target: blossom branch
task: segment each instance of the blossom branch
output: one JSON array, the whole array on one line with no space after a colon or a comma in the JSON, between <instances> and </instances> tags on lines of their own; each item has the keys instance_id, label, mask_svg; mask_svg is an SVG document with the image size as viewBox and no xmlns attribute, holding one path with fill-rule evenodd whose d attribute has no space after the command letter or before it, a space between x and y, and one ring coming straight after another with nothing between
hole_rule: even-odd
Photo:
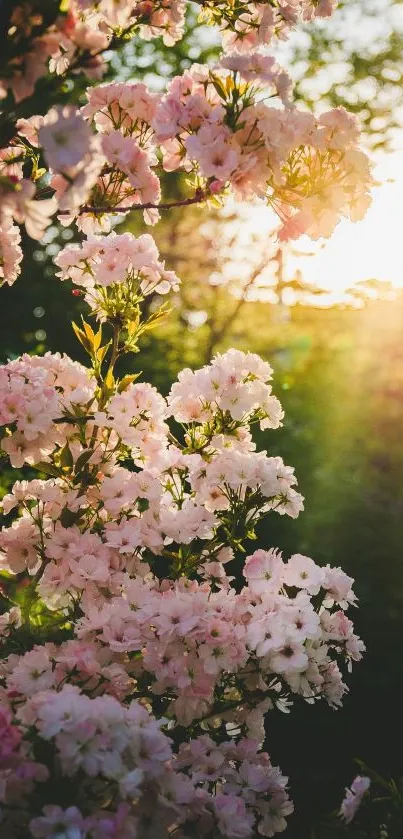
<instances>
[{"instance_id":1,"label":"blossom branch","mask_svg":"<svg viewBox=\"0 0 403 839\"><path fill-rule=\"evenodd\" d=\"M107 214L113 214L117 213L122 214L134 211L154 209L161 210L167 210L178 207L184 207L202 203L205 201L208 196L203 190L196 190L195 195L186 199L182 199L177 201L163 202L159 204L151 202L137 204L127 207L120 207L112 208L109 206L99 207L88 205L83 205L78 212L78 215L85 213L91 213L95 215ZM70 214L70 211L60 211L59 215L65 215Z\"/></svg>"}]
</instances>

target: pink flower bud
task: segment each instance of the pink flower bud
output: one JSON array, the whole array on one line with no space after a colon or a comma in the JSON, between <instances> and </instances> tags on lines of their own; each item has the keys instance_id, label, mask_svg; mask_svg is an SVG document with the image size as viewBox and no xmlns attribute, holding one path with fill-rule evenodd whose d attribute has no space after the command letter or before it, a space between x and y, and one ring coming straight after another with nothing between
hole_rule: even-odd
<instances>
[{"instance_id":1,"label":"pink flower bud","mask_svg":"<svg viewBox=\"0 0 403 839\"><path fill-rule=\"evenodd\" d=\"M222 190L224 186L224 182L217 180L213 180L209 185L210 192L213 194L217 194L218 193Z\"/></svg>"}]
</instances>

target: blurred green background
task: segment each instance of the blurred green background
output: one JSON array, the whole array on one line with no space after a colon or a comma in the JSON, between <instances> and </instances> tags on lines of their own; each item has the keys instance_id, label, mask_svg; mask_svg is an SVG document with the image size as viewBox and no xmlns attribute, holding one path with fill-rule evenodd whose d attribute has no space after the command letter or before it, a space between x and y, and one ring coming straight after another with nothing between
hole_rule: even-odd
<instances>
[{"instance_id":1,"label":"blurred green background","mask_svg":"<svg viewBox=\"0 0 403 839\"><path fill-rule=\"evenodd\" d=\"M403 774L401 706L403 689L403 439L403 293L379 282L358 285L342 302L325 307L320 290L308 286L300 273L285 281L282 262L286 256L268 239L267 250L252 240L251 249L256 258L250 272L223 283L224 259L219 244L238 234L234 212L226 219L213 214L206 225L206 210L170 211L152 231L169 268L175 269L183 281L167 321L143 342L141 353L126 362L126 371L139 371L166 394L178 371L185 366L197 367L207 362L214 352L233 346L258 353L270 361L275 371L274 389L287 412L282 430L261 434L258 444L295 467L307 508L296 522L274 515L260 528L259 545L280 547L286 555L296 551L313 556L318 563L339 565L355 579L360 609L352 616L369 649L363 662L355 667L343 709L337 712L301 704L289 715L269 714L267 722L267 749L289 777L297 812L285 836L322 839L344 835L321 826L321 816L339 805L344 786L353 777L355 756L385 773ZM394 141L400 118L403 36L395 13L402 7L387 0L359 0L340 9L333 31L330 23L308 28L287 48L300 99L309 107L342 103L360 114L369 147L386 147ZM56 281L51 259L65 242L80 239L75 229L53 226L40 244L25 239L23 273L13 288L1 289L0 318L0 361L23 353L65 352L84 361L69 324L85 310L68 285ZM186 39L168 51L159 43L130 43L110 60L109 78L145 79L156 87L193 61L213 59L218 45L205 29L194 34L191 17ZM25 108L27 113L45 112L52 101L81 99L86 82L80 77L56 91L44 80ZM271 266L268 299L247 300L268 262ZM379 36L363 44L350 33L353 20L355 36L363 24L381 28ZM1 460L0 490L3 494L15 477ZM126 221L124 229L145 232L140 217ZM362 82L370 76L375 87L369 100ZM165 187L175 197L183 187L169 180Z\"/></svg>"}]
</instances>

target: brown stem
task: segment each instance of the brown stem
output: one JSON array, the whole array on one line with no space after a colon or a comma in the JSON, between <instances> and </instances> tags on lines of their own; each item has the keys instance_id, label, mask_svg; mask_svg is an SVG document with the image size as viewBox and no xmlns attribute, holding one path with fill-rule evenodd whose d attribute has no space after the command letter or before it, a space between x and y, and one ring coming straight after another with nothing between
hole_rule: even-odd
<instances>
[{"instance_id":1,"label":"brown stem","mask_svg":"<svg viewBox=\"0 0 403 839\"><path fill-rule=\"evenodd\" d=\"M101 214L127 213L133 211L152 209L163 210L167 210L172 208L192 205L205 202L207 195L201 190L197 190L194 196L184 199L178 201L166 202L158 204L150 202L141 204L137 204L127 207L118 207L114 208L106 206L97 207L89 205L83 205L80 209L78 214L86 213ZM58 215L63 215L70 214L70 211L61 211Z\"/></svg>"}]
</instances>

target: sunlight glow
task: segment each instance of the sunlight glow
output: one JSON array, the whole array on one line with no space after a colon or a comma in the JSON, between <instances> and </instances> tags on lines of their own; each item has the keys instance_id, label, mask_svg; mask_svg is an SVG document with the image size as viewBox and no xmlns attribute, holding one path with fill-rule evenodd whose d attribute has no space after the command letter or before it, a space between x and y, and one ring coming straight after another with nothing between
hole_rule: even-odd
<instances>
[{"instance_id":1,"label":"sunlight glow","mask_svg":"<svg viewBox=\"0 0 403 839\"><path fill-rule=\"evenodd\" d=\"M330 292L329 302L342 300L346 290L361 281L372 279L391 282L395 287L403 286L403 236L401 204L403 189L403 155L396 152L384 156L375 169L374 174L379 184L373 188L373 203L364 220L353 224L347 220L340 222L331 239L314 242L305 237L286 246L286 261L285 270L287 278L293 276L297 269L301 271L304 280ZM254 229L266 234L273 229L273 216L269 209L258 207L250 208L250 222Z\"/></svg>"}]
</instances>

